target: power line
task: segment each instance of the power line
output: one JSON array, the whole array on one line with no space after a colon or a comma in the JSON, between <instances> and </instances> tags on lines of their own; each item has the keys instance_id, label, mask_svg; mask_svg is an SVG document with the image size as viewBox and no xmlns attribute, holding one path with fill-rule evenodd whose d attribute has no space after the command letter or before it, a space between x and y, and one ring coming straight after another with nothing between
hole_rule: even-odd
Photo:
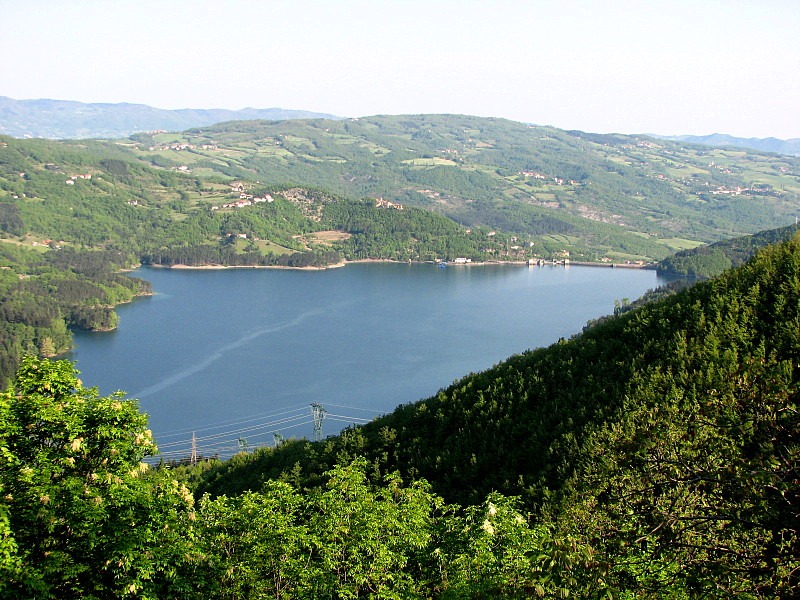
<instances>
[{"instance_id":1,"label":"power line","mask_svg":"<svg viewBox=\"0 0 800 600\"><path fill-rule=\"evenodd\" d=\"M158 444L159 452L153 459L170 460L187 460L193 465L200 459L211 456L223 459L228 458L239 452L246 452L265 447L282 445L287 439L279 432L299 427L303 425L312 424L313 430L312 441L321 441L323 436L322 429L323 421L328 418L333 421L355 425L360 425L370 422L370 418L351 416L328 412L321 403L315 402L311 405L311 415L303 414L301 408L291 409L248 418L224 422L196 429L171 432L165 436L174 438L191 430L191 439L185 439ZM356 410L368 410L376 413L381 411L336 404L329 405ZM197 431L209 433L198 437ZM268 440L271 434L273 443Z\"/></svg>"},{"instance_id":2,"label":"power line","mask_svg":"<svg viewBox=\"0 0 800 600\"><path fill-rule=\"evenodd\" d=\"M326 418L339 422L343 422L363 424L369 423L372 419L367 419L356 417L352 417L343 415L339 415L330 413L326 413Z\"/></svg>"},{"instance_id":3,"label":"power line","mask_svg":"<svg viewBox=\"0 0 800 600\"><path fill-rule=\"evenodd\" d=\"M220 434L203 438L194 437L192 441L173 442L167 447L159 448L159 456L163 457L186 456L192 453L196 456L207 455L217 450L236 449L240 446L240 441L243 437L239 432L230 432L226 435ZM251 428L251 432L247 438L249 447L267 446L268 436L273 435L277 432L302 425L312 424L312 420L307 417L304 421L297 422L287 421L288 426L280 428L268 427ZM256 442L261 438L265 440L260 445Z\"/></svg>"},{"instance_id":4,"label":"power line","mask_svg":"<svg viewBox=\"0 0 800 600\"><path fill-rule=\"evenodd\" d=\"M232 426L268 418L271 418L287 414L303 412L306 410L300 406L296 408L277 412L257 415L253 415L237 420L222 421L205 427L197 428L190 428L157 433L153 435L161 439L168 437L183 436L193 431L200 432Z\"/></svg>"},{"instance_id":5,"label":"power line","mask_svg":"<svg viewBox=\"0 0 800 600\"><path fill-rule=\"evenodd\" d=\"M207 441L254 431L261 429L273 429L278 425L283 425L297 421L304 420L296 424L302 424L309 421L307 415L297 415L292 417L288 417L284 419L259 424L237 429L224 431L210 435L197 438L200 441ZM175 442L169 442L165 444L158 445L165 448L185 443L180 441Z\"/></svg>"},{"instance_id":6,"label":"power line","mask_svg":"<svg viewBox=\"0 0 800 600\"><path fill-rule=\"evenodd\" d=\"M358 410L376 413L383 413L384 411L379 410L360 407L352 406L337 404L329 402L326 402L326 406L332 406L341 408L345 408L354 410Z\"/></svg>"}]
</instances>

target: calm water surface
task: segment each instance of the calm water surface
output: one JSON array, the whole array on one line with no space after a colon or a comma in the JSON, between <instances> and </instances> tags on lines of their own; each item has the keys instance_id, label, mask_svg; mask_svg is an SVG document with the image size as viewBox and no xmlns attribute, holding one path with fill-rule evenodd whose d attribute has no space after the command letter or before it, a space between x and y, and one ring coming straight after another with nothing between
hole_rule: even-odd
<instances>
[{"instance_id":1,"label":"calm water surface","mask_svg":"<svg viewBox=\"0 0 800 600\"><path fill-rule=\"evenodd\" d=\"M485 266L437 268L431 265L351 264L345 268L323 271L245 270L175 270L141 269L133 274L152 282L156 295L119 307L120 327L111 333L76 333L76 349L71 355L86 385L98 386L104 396L118 389L139 400L165 456L187 455L194 432L199 453L230 455L240 443L252 446L273 443L276 432L286 437L313 437L310 403L321 403L328 413L323 423L324 435L391 410L398 405L428 397L467 373L485 369L515 353L545 345L579 332L588 320L612 312L615 299L634 298L660 284L654 271L581 267L549 267Z\"/></svg>"}]
</instances>

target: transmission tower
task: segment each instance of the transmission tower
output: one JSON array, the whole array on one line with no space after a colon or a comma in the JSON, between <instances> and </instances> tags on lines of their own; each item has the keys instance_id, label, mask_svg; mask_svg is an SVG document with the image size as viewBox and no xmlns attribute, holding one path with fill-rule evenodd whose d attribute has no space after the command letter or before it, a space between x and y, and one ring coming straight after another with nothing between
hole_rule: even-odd
<instances>
[{"instance_id":1,"label":"transmission tower","mask_svg":"<svg viewBox=\"0 0 800 600\"><path fill-rule=\"evenodd\" d=\"M273 438L275 447L277 447L283 444L285 440L284 436L277 432L273 432Z\"/></svg>"},{"instance_id":2,"label":"transmission tower","mask_svg":"<svg viewBox=\"0 0 800 600\"><path fill-rule=\"evenodd\" d=\"M246 439L247 438L239 437L238 440L238 446L239 452L247 452L248 447L249 445Z\"/></svg>"},{"instance_id":3,"label":"transmission tower","mask_svg":"<svg viewBox=\"0 0 800 600\"><path fill-rule=\"evenodd\" d=\"M191 465L195 465L197 461L197 453L196 436L194 431L192 434L192 441L190 461Z\"/></svg>"},{"instance_id":4,"label":"transmission tower","mask_svg":"<svg viewBox=\"0 0 800 600\"><path fill-rule=\"evenodd\" d=\"M322 405L316 402L311 404L314 426L313 441L321 441L322 437L322 423L325 417L326 412Z\"/></svg>"}]
</instances>

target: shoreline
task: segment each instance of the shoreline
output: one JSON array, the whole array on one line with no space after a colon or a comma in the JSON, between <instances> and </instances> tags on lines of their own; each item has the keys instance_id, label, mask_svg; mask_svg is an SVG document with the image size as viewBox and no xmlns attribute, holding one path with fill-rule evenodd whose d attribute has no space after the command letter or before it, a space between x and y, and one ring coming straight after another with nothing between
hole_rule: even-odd
<instances>
[{"instance_id":1,"label":"shoreline","mask_svg":"<svg viewBox=\"0 0 800 600\"><path fill-rule=\"evenodd\" d=\"M320 271L345 267L349 264L385 263L394 264L427 264L438 265L442 262L424 261L407 261L388 259L366 258L368 259L345 260L331 265L298 267L275 265L223 265L219 264L197 265L176 264L172 265L140 265L148 268L186 270L214 270L237 269L264 269L314 271ZM543 266L554 266L567 267L572 266L610 268L619 268L652 270L658 268L656 263L639 264L625 263L573 262L566 263L562 261L544 261L540 264L526 261L493 261L489 260L464 263L447 262L446 267L508 266L526 266L530 267Z\"/></svg>"},{"instance_id":2,"label":"shoreline","mask_svg":"<svg viewBox=\"0 0 800 600\"><path fill-rule=\"evenodd\" d=\"M148 268L163 269L192 270L214 270L237 269L261 269L294 270L319 271L337 268L341 268L347 265L347 260L336 264L314 267L316 266L297 267L277 265L222 265L218 264L202 265L187 265L183 264L165 265L157 264L141 265Z\"/></svg>"}]
</instances>

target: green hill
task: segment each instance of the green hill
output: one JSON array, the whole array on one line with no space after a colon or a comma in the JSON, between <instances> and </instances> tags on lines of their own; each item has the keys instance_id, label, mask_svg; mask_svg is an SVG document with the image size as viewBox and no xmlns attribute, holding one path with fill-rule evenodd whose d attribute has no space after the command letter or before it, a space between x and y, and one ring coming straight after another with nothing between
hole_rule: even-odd
<instances>
[{"instance_id":1,"label":"green hill","mask_svg":"<svg viewBox=\"0 0 800 600\"><path fill-rule=\"evenodd\" d=\"M137 150L116 143L93 141L78 143L8 139L0 144L0 233L5 239L29 245L55 244L120 250L153 261L155 256L166 256L167 265L176 261L166 255L179 255L194 264L275 264L283 254L339 251L339 258L301 260L300 264L324 264L345 259L380 258L403 260L451 259L461 256L476 259L524 260L533 257L551 258L576 245L585 248L589 238L572 226L545 216L538 220L539 234L526 236L479 226L463 227L439 212L377 197L343 196L304 184L259 183L252 172L245 173L249 178L234 179L223 173L173 169L143 161ZM666 254L666 248L632 236L617 249L634 253L625 256L646 257L648 243L658 256ZM342 235L315 235L321 232L337 232ZM574 229L580 236L564 235Z\"/></svg>"},{"instance_id":2,"label":"green hill","mask_svg":"<svg viewBox=\"0 0 800 600\"><path fill-rule=\"evenodd\" d=\"M571 132L495 119L450 115L413 115L340 120L238 121L172 134L140 134L128 140L63 142L5 139L0 145L0 216L6 214L5 232L26 231L48 238L94 245L133 240L139 245L205 243L220 231L214 226L206 232L202 220L215 204L231 202L233 183L241 182L250 191L296 188L323 190L340 198L377 200L432 210L468 228L502 231L517 239L506 244L513 253L547 257L566 251L577 261L659 260L678 250L775 227L791 221L800 205L799 158L735 149L716 149L642 137ZM65 181L79 174L92 174L93 180Z\"/></svg>"},{"instance_id":3,"label":"green hill","mask_svg":"<svg viewBox=\"0 0 800 600\"><path fill-rule=\"evenodd\" d=\"M16 371L24 354L51 357L65 353L73 347L70 329L111 330L117 326L116 305L130 301L137 296L151 293L150 284L140 279L122 275L119 271L130 267L136 261L135 256L114 251L79 252L71 249L56 251L37 251L10 244L0 244L0 357L0 387L5 387Z\"/></svg>"},{"instance_id":4,"label":"green hill","mask_svg":"<svg viewBox=\"0 0 800 600\"><path fill-rule=\"evenodd\" d=\"M739 266L753 256L757 250L771 244L787 240L794 236L798 229L798 225L791 225L786 227L759 232L750 236L743 236L697 247L690 250L683 250L659 262L658 271L662 274L686 276L700 278L713 277L734 266Z\"/></svg>"},{"instance_id":5,"label":"green hill","mask_svg":"<svg viewBox=\"0 0 800 600\"><path fill-rule=\"evenodd\" d=\"M720 589L777 584L772 578L797 566L800 519L798 455L800 444L795 367L800 351L800 270L800 240L763 249L753 261L720 277L602 323L571 340L513 357L485 372L467 376L430 399L403 406L365 426L318 443L296 441L207 467L194 484L199 493L234 494L257 489L268 479L282 478L299 486L319 485L322 471L356 456L365 456L376 472L399 470L406 479L426 478L446 500L474 504L494 490L521 496L539 520L554 521L561 527L631 561L626 575L655 586L657 578Z\"/></svg>"},{"instance_id":6,"label":"green hill","mask_svg":"<svg viewBox=\"0 0 800 600\"><path fill-rule=\"evenodd\" d=\"M454 115L375 116L337 121L234 122L189 131L179 135L139 136L138 150L144 158L176 166L182 163L200 173L206 169L273 182L304 182L352 196L381 196L407 203L434 207L466 224L480 223L510 231L539 234L537 222L545 216L581 231L595 227L595 236L636 232L646 240L679 245L678 238L707 242L775 227L793 219L800 192L800 163L797 158L739 149L716 149L638 136L602 135L526 125L505 120ZM178 142L194 146L180 153L162 149Z\"/></svg>"}]
</instances>

